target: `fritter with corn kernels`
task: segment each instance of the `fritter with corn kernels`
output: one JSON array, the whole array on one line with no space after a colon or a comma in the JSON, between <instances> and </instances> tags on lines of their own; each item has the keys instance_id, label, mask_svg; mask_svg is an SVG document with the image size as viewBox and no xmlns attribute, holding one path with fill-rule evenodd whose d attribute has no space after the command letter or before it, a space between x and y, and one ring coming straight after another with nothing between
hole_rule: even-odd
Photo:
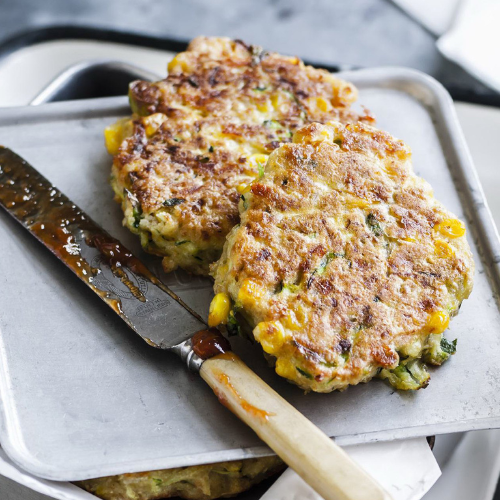
<instances>
[{"instance_id":1,"label":"fritter with corn kernels","mask_svg":"<svg viewBox=\"0 0 500 500\"><path fill-rule=\"evenodd\" d=\"M244 191L239 205L241 221L229 234L220 260L212 267L216 293L209 320L212 325L224 323L234 331L239 316L253 327L253 335L265 352L276 360L275 372L305 389L326 392L367 381L378 374L399 389L416 389L427 386L429 378L425 363L439 365L455 352L455 344L442 337L451 317L457 313L461 303L471 293L474 264L465 235L465 225L436 200L429 185L413 173L410 152L407 146L386 133L361 123L346 125L334 122L326 125L310 124L296 132L292 144L285 144L271 154L263 175Z\"/></svg>"},{"instance_id":2,"label":"fritter with corn kernels","mask_svg":"<svg viewBox=\"0 0 500 500\"><path fill-rule=\"evenodd\" d=\"M114 155L111 183L125 214L124 224L141 238L143 247L149 252L162 256L165 270L170 271L179 266L194 273L207 274L209 265L220 256L227 232L240 220L237 208L240 192L252 181L261 175L269 154L282 143L291 141L294 130L312 121L325 122L334 119L345 123L358 120L374 121L368 113L360 117L349 108L356 99L357 92L354 86L333 76L327 71L306 66L297 58L266 52L257 47L224 38L201 38L192 41L187 51L177 55L169 64L167 79L154 83L139 81L130 86L130 101L134 116L109 127L105 132L108 149Z\"/></svg>"},{"instance_id":3,"label":"fritter with corn kernels","mask_svg":"<svg viewBox=\"0 0 500 500\"><path fill-rule=\"evenodd\" d=\"M104 500L154 500L174 497L190 500L209 500L237 495L266 478L283 470L285 465L278 457L272 456L253 459L202 465L139 473L125 474L81 481L74 483L82 488Z\"/></svg>"}]
</instances>

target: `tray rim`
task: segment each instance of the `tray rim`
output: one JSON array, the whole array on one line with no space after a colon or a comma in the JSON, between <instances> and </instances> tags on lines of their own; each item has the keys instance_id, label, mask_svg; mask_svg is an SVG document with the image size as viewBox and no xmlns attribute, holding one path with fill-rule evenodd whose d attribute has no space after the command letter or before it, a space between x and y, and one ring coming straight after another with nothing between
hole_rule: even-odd
<instances>
[{"instance_id":1,"label":"tray rim","mask_svg":"<svg viewBox=\"0 0 500 500\"><path fill-rule=\"evenodd\" d=\"M22 49L47 42L70 40L81 40L109 42L132 46L137 46L159 50L178 52L185 50L190 40L180 38L147 34L114 28L109 28L70 24L59 24L40 27L33 27L25 29L8 37L0 43L0 61L16 51ZM454 98L463 102L479 104L496 107L500 107L500 95L483 94L472 91L468 88L457 87L449 88ZM332 72L343 71L347 69L356 69L356 67L329 63L321 63L317 61L305 61L309 64L326 69Z\"/></svg>"},{"instance_id":2,"label":"tray rim","mask_svg":"<svg viewBox=\"0 0 500 500\"><path fill-rule=\"evenodd\" d=\"M398 67L384 67L344 72L338 75L344 78L356 80L356 85L361 88L367 83L384 81L386 89L401 81L416 83L427 92L428 101L423 104L436 110L436 120L441 120L441 127L435 127L438 131L442 128L452 140L447 141L452 145L451 153L454 158L447 157L449 170L457 170L466 180L471 203L475 209L468 223L479 224L480 236L477 247L481 248L486 243L486 252L480 252L486 268L492 267L491 273L494 283L490 283L493 291L500 289L500 240L460 127L450 96L443 86L433 78L419 71ZM27 120L37 120L50 121L73 115L81 116L83 110L87 118L111 116L128 111L127 97L113 97L51 103L34 106L4 108L0 121L1 125ZM24 445L22 436L8 430L15 418L15 410L6 408L0 397L0 439L2 446L11 459L25 470L39 477L59 481L75 480L75 474L36 460ZM500 427L500 417L487 418L385 431L380 431L340 437L336 441L341 445L416 437L424 435L439 434ZM183 466L177 457L162 461L158 467L158 458L131 462L126 470L133 472L178 466ZM241 459L241 448L200 454L206 458L194 461L200 463L216 462L222 460ZM264 456L272 453L266 446L259 446L243 454L247 457ZM96 468L89 468L78 473L78 479L97 477L103 474ZM0 370L5 374L0 379L0 396L8 389L7 369L0 361ZM125 461L112 467L107 466L106 474L123 473ZM192 456L183 456L184 461L193 463ZM18 117L21 111L23 118Z\"/></svg>"},{"instance_id":3,"label":"tray rim","mask_svg":"<svg viewBox=\"0 0 500 500\"><path fill-rule=\"evenodd\" d=\"M117 69L137 74L137 79L149 81L157 80L162 77L155 73L140 67L136 65L121 61L112 59L92 59L73 64L63 70L39 92L32 98L29 104L34 106L51 103L50 99L61 89L70 82L72 78L78 78L82 74L89 70L97 68L104 68Z\"/></svg>"}]
</instances>

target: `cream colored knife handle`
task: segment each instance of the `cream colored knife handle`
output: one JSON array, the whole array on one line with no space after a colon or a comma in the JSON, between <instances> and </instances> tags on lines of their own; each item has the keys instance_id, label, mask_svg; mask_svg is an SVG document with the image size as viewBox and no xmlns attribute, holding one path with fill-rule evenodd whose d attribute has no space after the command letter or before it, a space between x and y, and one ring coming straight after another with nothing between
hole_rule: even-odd
<instances>
[{"instance_id":1,"label":"cream colored knife handle","mask_svg":"<svg viewBox=\"0 0 500 500\"><path fill-rule=\"evenodd\" d=\"M200 371L202 377L214 391L221 402L256 432L259 437L318 493L326 500L390 500L391 496L383 490L381 486L348 457L346 453L310 421L272 389L234 354L227 353L209 359L203 362Z\"/></svg>"}]
</instances>

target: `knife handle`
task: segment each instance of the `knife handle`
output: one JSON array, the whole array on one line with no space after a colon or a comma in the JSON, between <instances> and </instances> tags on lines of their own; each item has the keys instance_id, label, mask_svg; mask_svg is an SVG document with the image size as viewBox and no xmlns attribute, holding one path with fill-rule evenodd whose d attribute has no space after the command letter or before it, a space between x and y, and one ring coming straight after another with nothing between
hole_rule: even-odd
<instances>
[{"instance_id":1,"label":"knife handle","mask_svg":"<svg viewBox=\"0 0 500 500\"><path fill-rule=\"evenodd\" d=\"M354 462L347 455L339 446L270 387L238 358L235 354L229 352L205 360L201 366L200 375L213 390L221 402L256 432L259 437L318 493L326 500L391 500L391 496L372 478Z\"/></svg>"}]
</instances>

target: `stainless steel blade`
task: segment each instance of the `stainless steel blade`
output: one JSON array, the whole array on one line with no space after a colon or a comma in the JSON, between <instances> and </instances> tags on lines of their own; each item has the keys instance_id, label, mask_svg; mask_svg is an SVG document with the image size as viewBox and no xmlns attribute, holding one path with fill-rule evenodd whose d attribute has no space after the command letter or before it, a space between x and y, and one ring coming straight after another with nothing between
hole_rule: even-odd
<instances>
[{"instance_id":1,"label":"stainless steel blade","mask_svg":"<svg viewBox=\"0 0 500 500\"><path fill-rule=\"evenodd\" d=\"M138 334L149 344L155 347L166 349L174 347L190 338L195 332L206 328L205 321L151 273L146 266L120 243L100 227L35 169L19 156L7 148L0 146L0 205L63 262L104 301Z\"/></svg>"}]
</instances>

